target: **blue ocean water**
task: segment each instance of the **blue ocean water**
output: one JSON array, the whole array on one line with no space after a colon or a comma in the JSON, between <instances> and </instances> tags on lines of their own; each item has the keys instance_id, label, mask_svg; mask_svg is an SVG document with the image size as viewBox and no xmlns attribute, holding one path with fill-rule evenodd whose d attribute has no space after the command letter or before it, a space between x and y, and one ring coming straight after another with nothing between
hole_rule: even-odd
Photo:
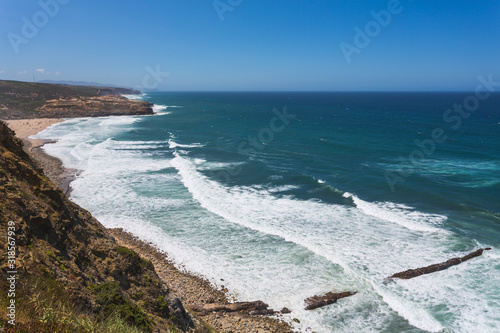
<instances>
[{"instance_id":1,"label":"blue ocean water","mask_svg":"<svg viewBox=\"0 0 500 333\"><path fill-rule=\"evenodd\" d=\"M500 332L500 94L493 94L472 110L470 104L460 108L470 93L171 93L157 92L137 97L157 104L155 116L69 119L38 134L40 138L58 139L58 143L44 146L47 152L62 159L67 167L79 169L81 173L72 184L72 199L90 211L107 227L121 227L167 251L179 267L206 277L219 286L224 285L239 300L261 299L276 309L287 307L294 311L287 318L300 318L297 330L324 332ZM466 254L482 247L493 247L480 257L443 271L412 279L384 283L384 278L400 271L429 265ZM304 298L332 291L359 291L356 295L324 308L312 311L304 311Z\"/></svg>"}]
</instances>

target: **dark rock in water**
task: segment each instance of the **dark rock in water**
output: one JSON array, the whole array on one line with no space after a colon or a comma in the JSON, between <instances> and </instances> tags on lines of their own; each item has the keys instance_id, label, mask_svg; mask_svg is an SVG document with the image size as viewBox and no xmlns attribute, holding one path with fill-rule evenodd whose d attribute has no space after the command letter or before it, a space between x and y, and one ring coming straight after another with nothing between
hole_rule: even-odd
<instances>
[{"instance_id":1,"label":"dark rock in water","mask_svg":"<svg viewBox=\"0 0 500 333\"><path fill-rule=\"evenodd\" d=\"M291 310L285 307L279 312L282 314L288 314L292 312Z\"/></svg>"},{"instance_id":2,"label":"dark rock in water","mask_svg":"<svg viewBox=\"0 0 500 333\"><path fill-rule=\"evenodd\" d=\"M423 268L411 269L401 272L395 274L387 278L388 279L396 278L405 279L410 279L422 275L428 274L446 269L452 266L454 266L471 259L482 255L483 251L487 250L491 250L491 248L485 248L483 249L479 249L463 257L459 258L452 258L445 262L428 266Z\"/></svg>"},{"instance_id":3,"label":"dark rock in water","mask_svg":"<svg viewBox=\"0 0 500 333\"><path fill-rule=\"evenodd\" d=\"M334 293L330 292L325 295L321 296L315 296L308 298L305 300L306 304L307 305L305 309L307 310L311 310L325 306L331 304L336 303L338 299L339 299L351 296L356 294L358 292L350 292Z\"/></svg>"}]
</instances>

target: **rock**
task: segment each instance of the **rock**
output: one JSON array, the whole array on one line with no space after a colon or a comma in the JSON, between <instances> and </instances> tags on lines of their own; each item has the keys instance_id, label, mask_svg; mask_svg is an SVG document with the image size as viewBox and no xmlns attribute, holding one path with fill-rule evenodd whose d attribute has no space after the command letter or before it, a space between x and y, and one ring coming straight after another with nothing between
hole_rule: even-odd
<instances>
[{"instance_id":1,"label":"rock","mask_svg":"<svg viewBox=\"0 0 500 333\"><path fill-rule=\"evenodd\" d=\"M321 296L314 296L306 299L305 301L306 305L307 305L305 309L307 310L311 310L325 306L331 304L336 303L338 299L339 299L351 296L356 294L358 292L350 292L334 293L330 292L325 295Z\"/></svg>"},{"instance_id":2,"label":"rock","mask_svg":"<svg viewBox=\"0 0 500 333\"><path fill-rule=\"evenodd\" d=\"M277 312L272 309L263 309L265 310L260 310L250 311L249 314L252 315L273 315L277 313Z\"/></svg>"},{"instance_id":3,"label":"rock","mask_svg":"<svg viewBox=\"0 0 500 333\"><path fill-rule=\"evenodd\" d=\"M452 258L445 262L424 267L415 269L411 269L401 272L395 274L385 279L399 278L402 279L410 279L422 275L428 274L446 269L450 267L454 266L471 259L482 255L483 251L487 250L491 250L491 248L486 248L482 249L479 249L463 257L459 258Z\"/></svg>"},{"instance_id":4,"label":"rock","mask_svg":"<svg viewBox=\"0 0 500 333\"><path fill-rule=\"evenodd\" d=\"M279 312L282 314L288 314L292 312L292 311L285 307Z\"/></svg>"},{"instance_id":5,"label":"rock","mask_svg":"<svg viewBox=\"0 0 500 333\"><path fill-rule=\"evenodd\" d=\"M171 317L174 317L177 324L184 330L189 330L190 328L194 328L193 322L191 318L183 306L182 301L178 298L171 298L166 301L171 313Z\"/></svg>"},{"instance_id":6,"label":"rock","mask_svg":"<svg viewBox=\"0 0 500 333\"><path fill-rule=\"evenodd\" d=\"M255 301L253 302L248 302L226 303L214 303L193 305L191 308L193 311L200 312L217 312L222 311L231 312L248 311L246 312L254 311L267 310L268 305L261 301Z\"/></svg>"},{"instance_id":7,"label":"rock","mask_svg":"<svg viewBox=\"0 0 500 333\"><path fill-rule=\"evenodd\" d=\"M106 96L85 97L83 96L64 99L64 98L46 101L44 105L37 109L38 117L55 118L80 117L92 117L118 115L144 115L153 114L152 108L152 104L144 101L130 100L124 97L118 96Z\"/></svg>"}]
</instances>

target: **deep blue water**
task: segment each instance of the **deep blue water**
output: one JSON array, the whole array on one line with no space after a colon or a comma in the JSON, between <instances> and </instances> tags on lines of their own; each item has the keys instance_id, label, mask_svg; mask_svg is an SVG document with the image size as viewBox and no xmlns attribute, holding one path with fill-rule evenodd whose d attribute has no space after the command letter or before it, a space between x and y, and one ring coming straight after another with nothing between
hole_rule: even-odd
<instances>
[{"instance_id":1,"label":"deep blue water","mask_svg":"<svg viewBox=\"0 0 500 333\"><path fill-rule=\"evenodd\" d=\"M472 93L169 93L157 92L140 97L157 105L158 115L152 116L68 120L41 133L42 137L60 139L57 144L45 146L48 152L61 158L67 166L82 170L82 174L73 184L73 200L90 210L106 226L124 228L168 251L176 262L195 273L203 275L219 285L223 283L240 299L262 299L276 308L288 306L302 323L301 330L309 327L318 332L418 332L427 331L466 332L487 332L500 331L500 190L500 94L494 94L478 104L477 110L457 109ZM384 278L399 271L428 265L466 254L480 247L494 247L481 257L444 271L410 280L384 284ZM303 298L333 291L358 290L357 295L320 310L303 312Z\"/></svg>"}]
</instances>

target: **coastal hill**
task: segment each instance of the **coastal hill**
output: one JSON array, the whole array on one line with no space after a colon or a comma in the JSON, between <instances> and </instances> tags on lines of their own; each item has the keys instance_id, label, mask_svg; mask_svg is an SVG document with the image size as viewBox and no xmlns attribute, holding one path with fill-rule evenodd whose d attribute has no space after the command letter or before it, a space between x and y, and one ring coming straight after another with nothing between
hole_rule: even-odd
<instances>
[{"instance_id":1,"label":"coastal hill","mask_svg":"<svg viewBox=\"0 0 500 333\"><path fill-rule=\"evenodd\" d=\"M144 115L153 114L152 104L144 101L130 100L120 95L127 94L140 94L139 91L125 88L109 87L80 86L0 80L0 119L60 118L108 116L117 115Z\"/></svg>"},{"instance_id":2,"label":"coastal hill","mask_svg":"<svg viewBox=\"0 0 500 333\"><path fill-rule=\"evenodd\" d=\"M181 301L172 294L156 273L152 263L126 247L120 246L101 224L88 212L72 202L46 177L22 147L22 143L4 123L0 121L0 231L2 254L10 253L17 261L14 268L6 255L0 256L1 279L0 284L0 327L8 328L7 305L15 299L16 332L67 332L71 331L106 332L150 332L157 328L161 332L187 331L195 328L192 318L185 310ZM8 279L11 275L7 271L18 271L14 286ZM8 290L14 290L15 298L8 296ZM205 332L202 326L196 332ZM124 327L121 331L115 327Z\"/></svg>"}]
</instances>

